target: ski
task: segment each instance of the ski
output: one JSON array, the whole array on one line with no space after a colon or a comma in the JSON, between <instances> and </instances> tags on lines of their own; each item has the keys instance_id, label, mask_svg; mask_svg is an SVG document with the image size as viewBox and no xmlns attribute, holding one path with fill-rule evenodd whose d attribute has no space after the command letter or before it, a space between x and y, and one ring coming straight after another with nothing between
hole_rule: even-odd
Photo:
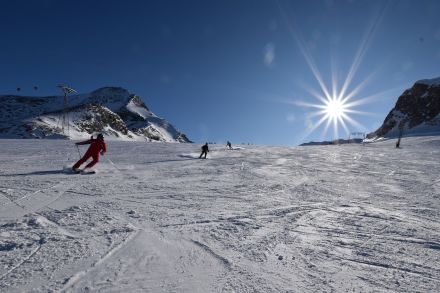
<instances>
[{"instance_id":1,"label":"ski","mask_svg":"<svg viewBox=\"0 0 440 293\"><path fill-rule=\"evenodd\" d=\"M96 171L92 170L83 170L79 173L82 175L89 175L96 174Z\"/></svg>"},{"instance_id":2,"label":"ski","mask_svg":"<svg viewBox=\"0 0 440 293\"><path fill-rule=\"evenodd\" d=\"M87 175L96 174L96 171L94 170L79 169L75 170L71 169L64 169L64 172L72 174L76 174Z\"/></svg>"}]
</instances>

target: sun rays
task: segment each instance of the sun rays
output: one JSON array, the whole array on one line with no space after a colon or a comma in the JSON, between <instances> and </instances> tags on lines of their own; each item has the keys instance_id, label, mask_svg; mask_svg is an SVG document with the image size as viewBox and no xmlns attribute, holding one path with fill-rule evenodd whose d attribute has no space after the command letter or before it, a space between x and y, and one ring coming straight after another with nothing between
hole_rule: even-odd
<instances>
[{"instance_id":1,"label":"sun rays","mask_svg":"<svg viewBox=\"0 0 440 293\"><path fill-rule=\"evenodd\" d=\"M319 128L323 128L322 137L326 136L329 129L333 128L333 139L339 138L341 128L347 135L351 132L366 131L366 127L354 119L353 116L358 115L369 115L370 113L356 109L355 108L372 101L375 97L380 96L385 92L376 94L366 97L360 97L360 93L364 88L374 77L375 73L372 73L358 83L353 85L354 78L369 48L388 7L388 4L378 9L368 25L343 82L339 86L336 65L336 61L333 57L331 60L330 88L326 83L307 45L298 27L293 25L278 1L281 14L285 21L290 32L314 77L318 85L318 89L307 86L303 87L310 95L317 99L317 103L313 103L301 101L294 101L294 105L306 108L312 108L316 110L306 114L306 130L303 139Z\"/></svg>"},{"instance_id":2,"label":"sun rays","mask_svg":"<svg viewBox=\"0 0 440 293\"><path fill-rule=\"evenodd\" d=\"M333 129L333 135L338 139L340 127L344 130L347 135L352 127L351 131L365 130L366 128L350 116L357 114L357 115L368 114L368 113L356 110L355 107L362 103L358 102L358 100L351 100L357 93L350 92L349 96L343 96L333 85L332 94L325 93L322 95L318 93L312 88L307 89L311 95L318 99L319 103L308 103L300 101L296 101L294 104L301 107L308 108L313 108L317 110L308 113L307 116L310 120L317 119L317 122L311 124L306 131L308 135L323 125L323 135L326 135L331 126Z\"/></svg>"}]
</instances>

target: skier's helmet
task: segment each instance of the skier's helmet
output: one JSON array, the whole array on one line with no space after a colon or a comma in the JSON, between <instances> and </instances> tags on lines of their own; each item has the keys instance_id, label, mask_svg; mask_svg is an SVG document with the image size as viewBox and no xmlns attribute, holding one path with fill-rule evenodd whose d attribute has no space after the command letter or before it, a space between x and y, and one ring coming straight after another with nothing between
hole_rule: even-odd
<instances>
[{"instance_id":1,"label":"skier's helmet","mask_svg":"<svg viewBox=\"0 0 440 293\"><path fill-rule=\"evenodd\" d=\"M103 133L102 135L101 133L97 135L97 138L100 139L104 139Z\"/></svg>"}]
</instances>

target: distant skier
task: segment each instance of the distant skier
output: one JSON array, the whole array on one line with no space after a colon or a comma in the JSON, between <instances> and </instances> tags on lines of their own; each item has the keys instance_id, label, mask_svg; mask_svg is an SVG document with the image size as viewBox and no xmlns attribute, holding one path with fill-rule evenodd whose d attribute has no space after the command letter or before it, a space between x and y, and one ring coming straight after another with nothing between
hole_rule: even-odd
<instances>
[{"instance_id":1,"label":"distant skier","mask_svg":"<svg viewBox=\"0 0 440 293\"><path fill-rule=\"evenodd\" d=\"M209 152L208 143L204 143L206 144L201 147L202 151L202 152L199 157L200 160L204 154L204 158L205 160L208 152Z\"/></svg>"},{"instance_id":2,"label":"distant skier","mask_svg":"<svg viewBox=\"0 0 440 293\"><path fill-rule=\"evenodd\" d=\"M94 158L93 159L85 168L90 168L94 166L95 164L99 162L100 154L103 155L106 151L106 145L104 141L104 137L102 134L98 134L97 139L92 138L86 141L76 143L76 145L83 145L90 144L90 146L84 155L72 168L73 171L78 172L81 165L85 162L90 158Z\"/></svg>"},{"instance_id":3,"label":"distant skier","mask_svg":"<svg viewBox=\"0 0 440 293\"><path fill-rule=\"evenodd\" d=\"M396 148L400 148L400 144L402 136L403 136L403 132L405 120L402 120L399 124L398 129L399 127L399 134L398 139L396 143Z\"/></svg>"},{"instance_id":4,"label":"distant skier","mask_svg":"<svg viewBox=\"0 0 440 293\"><path fill-rule=\"evenodd\" d=\"M396 148L400 148L400 145L401 137L399 137L396 143Z\"/></svg>"},{"instance_id":5,"label":"distant skier","mask_svg":"<svg viewBox=\"0 0 440 293\"><path fill-rule=\"evenodd\" d=\"M228 140L226 146L230 149L232 149L232 146L230 142Z\"/></svg>"}]
</instances>

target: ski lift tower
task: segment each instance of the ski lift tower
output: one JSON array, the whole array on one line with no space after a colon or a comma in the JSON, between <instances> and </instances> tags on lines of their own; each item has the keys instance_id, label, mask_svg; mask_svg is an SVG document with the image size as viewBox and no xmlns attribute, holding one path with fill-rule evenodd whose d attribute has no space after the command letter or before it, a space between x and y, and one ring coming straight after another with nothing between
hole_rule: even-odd
<instances>
[{"instance_id":1,"label":"ski lift tower","mask_svg":"<svg viewBox=\"0 0 440 293\"><path fill-rule=\"evenodd\" d=\"M65 130L67 127L67 136L69 136L69 126L68 107L68 95L72 93L76 93L76 90L66 85L58 85L57 87L61 89L63 91L64 95L64 103L62 121L62 126L61 124L62 132L65 136L66 135Z\"/></svg>"},{"instance_id":2,"label":"ski lift tower","mask_svg":"<svg viewBox=\"0 0 440 293\"><path fill-rule=\"evenodd\" d=\"M352 137L353 138L359 137L358 138L362 139L362 145L364 145L364 141L366 138L366 133L364 132L351 132L348 139L348 141L349 145L352 141Z\"/></svg>"}]
</instances>

